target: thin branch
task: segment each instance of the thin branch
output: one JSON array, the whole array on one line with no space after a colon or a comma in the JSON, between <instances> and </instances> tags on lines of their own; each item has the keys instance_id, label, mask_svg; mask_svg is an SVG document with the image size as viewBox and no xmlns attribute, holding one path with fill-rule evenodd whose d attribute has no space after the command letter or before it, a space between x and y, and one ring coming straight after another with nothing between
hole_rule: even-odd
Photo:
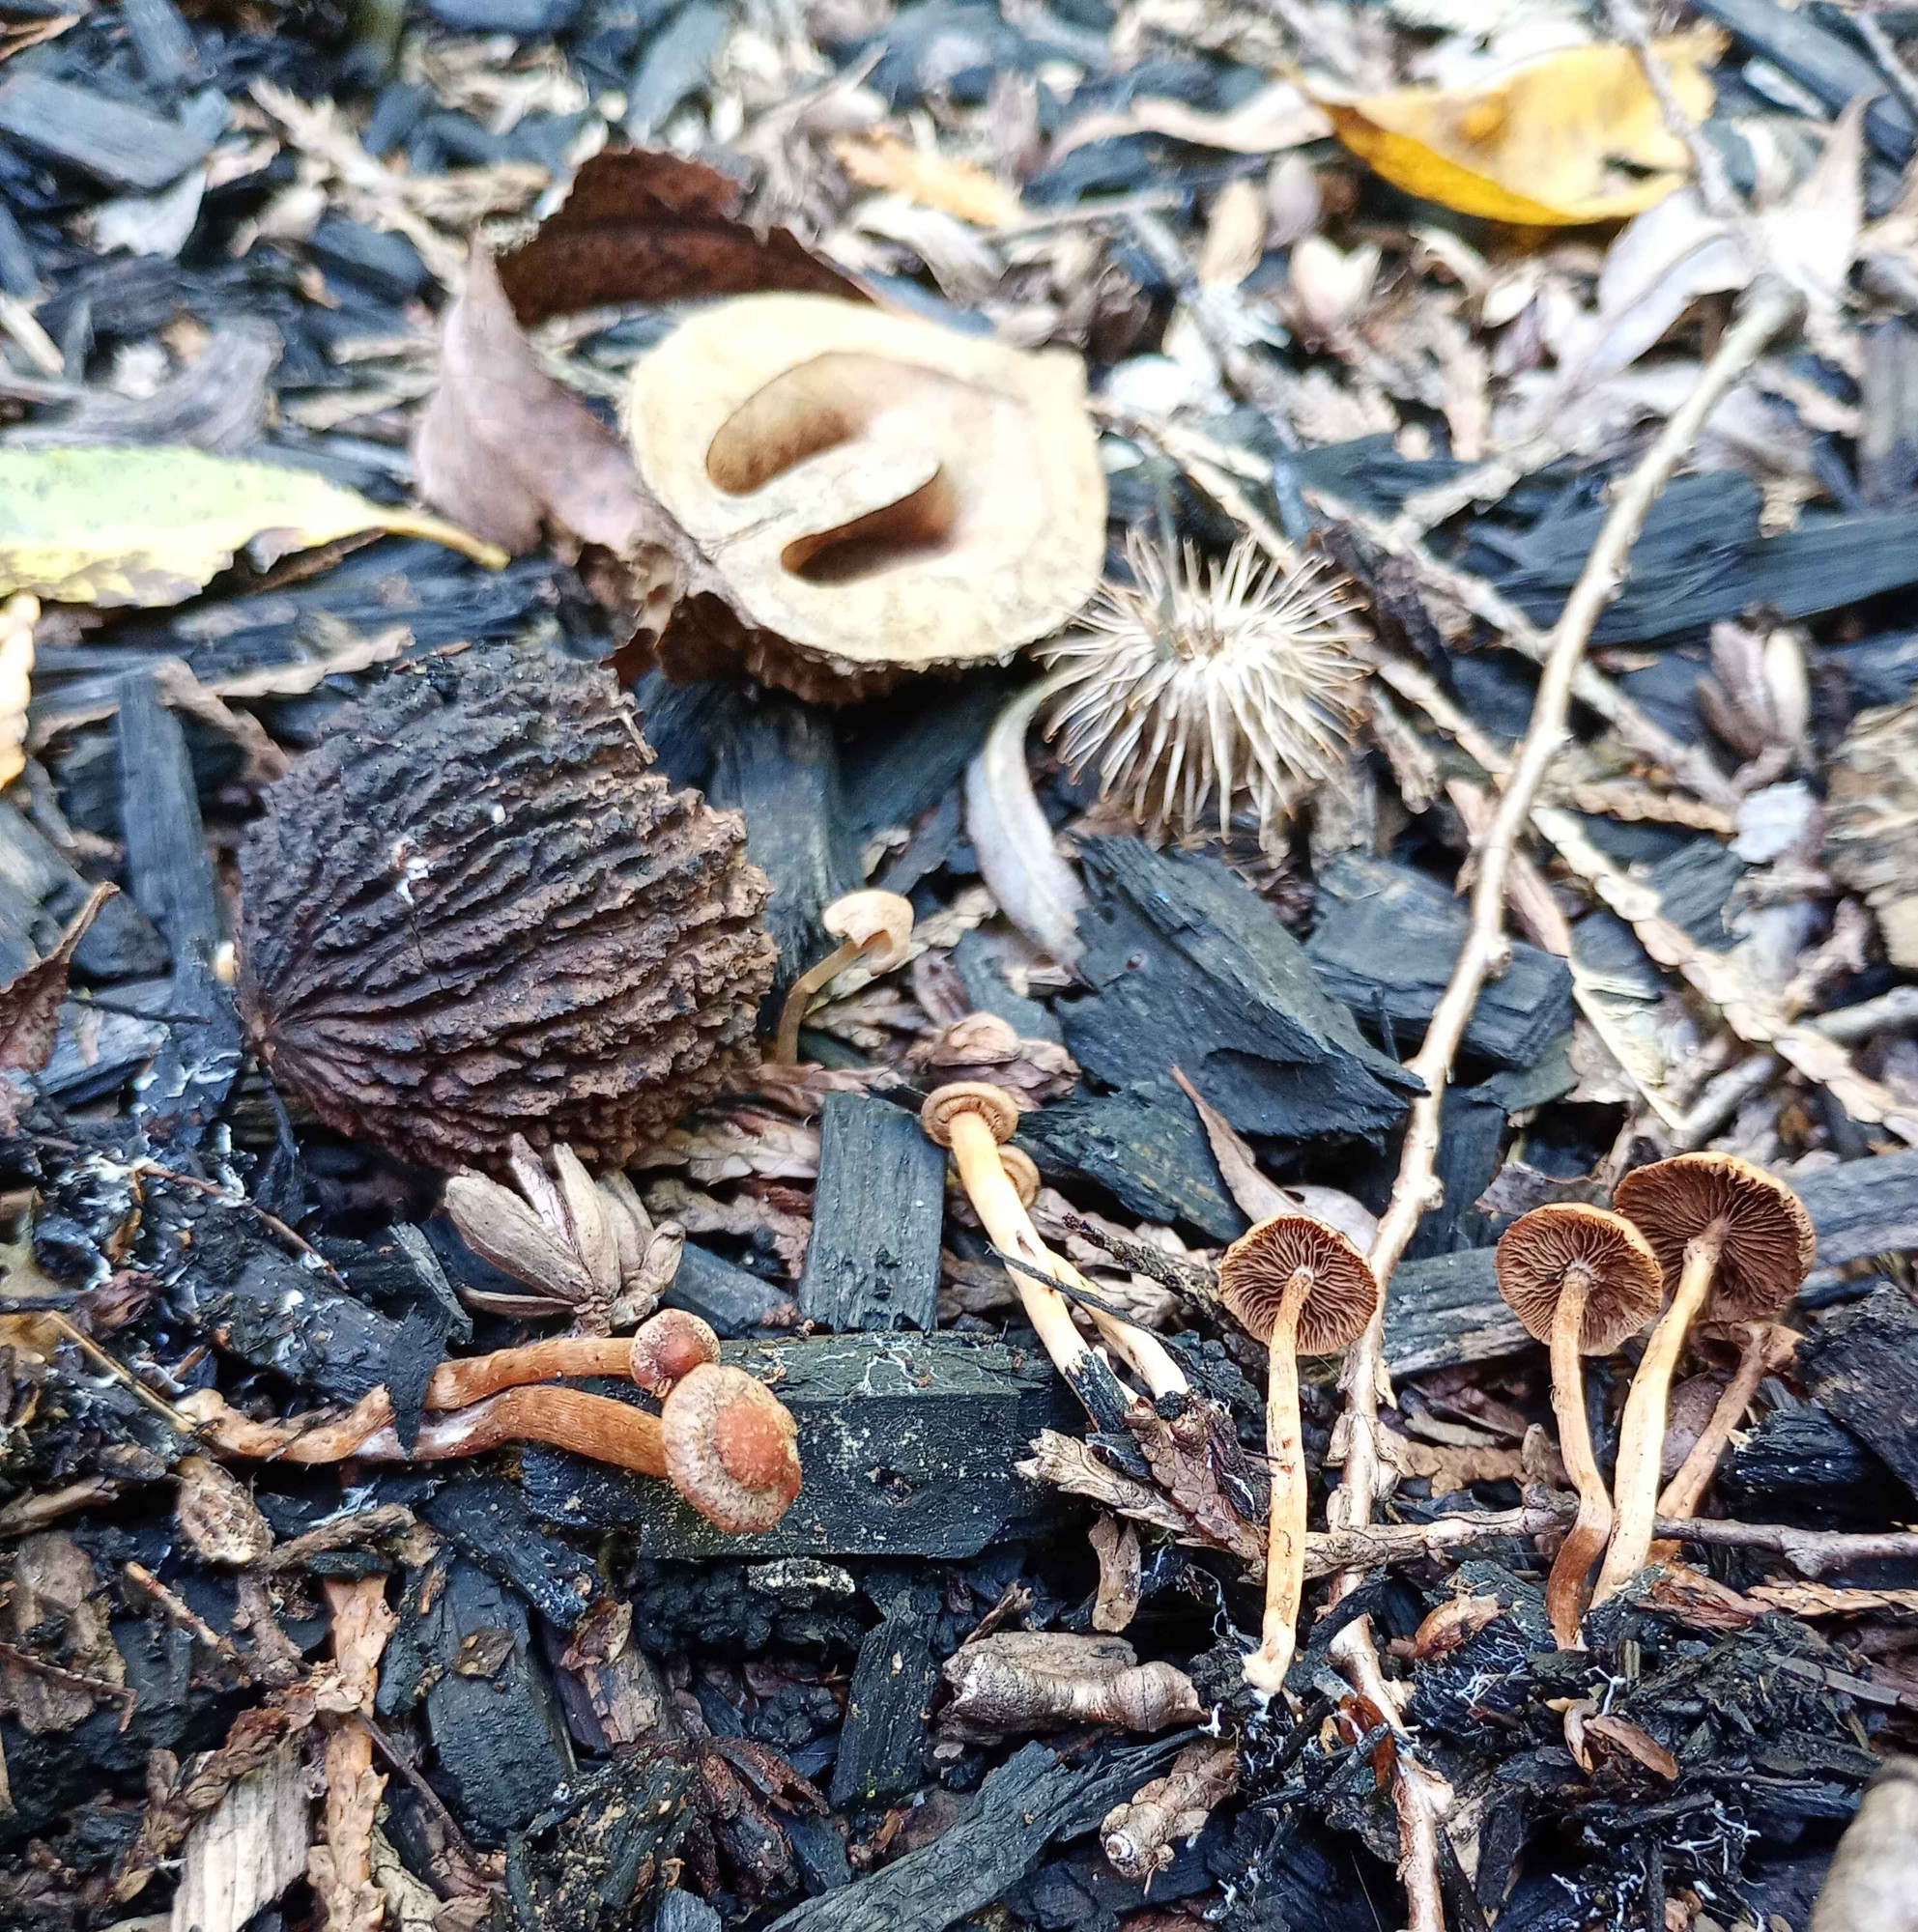
<instances>
[{"instance_id":1,"label":"thin branch","mask_svg":"<svg viewBox=\"0 0 1918 1932\"><path fill-rule=\"evenodd\" d=\"M1509 864L1545 775L1564 743L1576 671L1596 620L1622 585L1629 554L1654 500L1694 444L1711 411L1777 335L1802 313L1802 298L1787 284L1769 277L1759 283L1692 390L1622 487L1555 628L1527 735L1510 769L1495 818L1478 855L1468 936L1411 1070L1426 1088L1413 1105L1396 1181L1369 1256L1376 1275L1386 1285L1433 1198L1441 1106L1460 1040L1487 979L1503 970L1511 954L1503 930L1503 908ZM1369 1521L1384 1472L1378 1439L1378 1406L1388 1386L1383 1361L1384 1295L1374 1321L1347 1355L1344 1472L1329 1514L1329 1527L1354 1529Z\"/></svg>"},{"instance_id":2,"label":"thin branch","mask_svg":"<svg viewBox=\"0 0 1918 1932\"><path fill-rule=\"evenodd\" d=\"M1609 0L1608 14L1618 39L1636 50L1647 86L1657 101L1668 131L1684 146L1690 156L1701 200L1707 212L1744 236L1748 216L1727 175L1722 157L1676 98L1669 68L1650 41L1647 22L1635 0Z\"/></svg>"}]
</instances>

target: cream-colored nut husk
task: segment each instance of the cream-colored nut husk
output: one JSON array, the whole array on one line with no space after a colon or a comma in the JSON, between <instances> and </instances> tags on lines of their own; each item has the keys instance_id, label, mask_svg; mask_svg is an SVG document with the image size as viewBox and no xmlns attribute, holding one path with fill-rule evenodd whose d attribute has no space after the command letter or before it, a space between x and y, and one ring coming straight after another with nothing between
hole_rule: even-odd
<instances>
[{"instance_id":1,"label":"cream-colored nut husk","mask_svg":"<svg viewBox=\"0 0 1918 1932\"><path fill-rule=\"evenodd\" d=\"M691 678L742 668L815 699L838 700L873 693L915 672L995 660L1058 630L1097 588L1104 559L1106 493L1079 357L1066 351L1028 353L830 297L764 294L723 302L684 323L634 368L624 423L642 483L673 526L678 578L675 610L656 648L670 675Z\"/></svg>"}]
</instances>

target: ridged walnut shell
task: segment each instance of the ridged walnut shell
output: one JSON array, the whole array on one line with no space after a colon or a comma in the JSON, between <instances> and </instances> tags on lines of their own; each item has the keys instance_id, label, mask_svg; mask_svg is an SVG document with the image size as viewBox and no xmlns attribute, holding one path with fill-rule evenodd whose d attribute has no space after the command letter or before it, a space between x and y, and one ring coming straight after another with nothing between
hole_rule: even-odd
<instances>
[{"instance_id":1,"label":"ridged walnut shell","mask_svg":"<svg viewBox=\"0 0 1918 1932\"><path fill-rule=\"evenodd\" d=\"M655 775L631 704L605 668L500 646L396 673L340 717L329 738L266 792L264 812L243 851L240 996L252 1037L270 1074L330 1124L427 1166L496 1165L515 1132L540 1147L564 1140L584 1158L618 1162L717 1089L728 1064L749 1049L776 954L761 922L768 881L746 858L743 821Z\"/></svg>"}]
</instances>

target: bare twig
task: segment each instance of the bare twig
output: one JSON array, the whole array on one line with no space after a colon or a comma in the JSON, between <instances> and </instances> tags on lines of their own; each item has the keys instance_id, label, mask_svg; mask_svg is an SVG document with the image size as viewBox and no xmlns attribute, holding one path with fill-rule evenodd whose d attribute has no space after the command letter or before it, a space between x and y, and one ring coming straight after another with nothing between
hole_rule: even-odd
<instances>
[{"instance_id":1,"label":"bare twig","mask_svg":"<svg viewBox=\"0 0 1918 1932\"><path fill-rule=\"evenodd\" d=\"M1850 23L1907 109L1918 120L1918 83L1896 46L1869 4L1850 14Z\"/></svg>"},{"instance_id":2,"label":"bare twig","mask_svg":"<svg viewBox=\"0 0 1918 1932\"><path fill-rule=\"evenodd\" d=\"M1667 129L1685 147L1691 158L1700 197L1707 212L1743 235L1748 225L1747 213L1732 185L1720 156L1676 98L1667 65L1651 43L1647 22L1635 0L1609 0L1608 13L1615 33L1637 52L1647 86L1658 102Z\"/></svg>"},{"instance_id":3,"label":"bare twig","mask_svg":"<svg viewBox=\"0 0 1918 1932\"><path fill-rule=\"evenodd\" d=\"M1655 498L1693 445L1711 411L1768 344L1801 313L1803 299L1788 284L1768 278L1759 283L1693 389L1623 485L1554 630L1529 729L1505 781L1498 811L1479 851L1468 936L1418 1053L1408 1065L1427 1090L1414 1102L1398 1174L1370 1256L1375 1274L1386 1284L1432 1200L1441 1106L1455 1054L1483 984L1510 958L1503 928L1503 905L1510 862L1543 779L1564 741L1576 669L1597 618L1622 583L1629 552ZM1345 1468L1329 1525L1355 1528L1368 1522L1384 1471L1378 1441L1379 1403L1387 1384L1383 1361L1384 1297L1372 1323L1346 1358Z\"/></svg>"}]
</instances>

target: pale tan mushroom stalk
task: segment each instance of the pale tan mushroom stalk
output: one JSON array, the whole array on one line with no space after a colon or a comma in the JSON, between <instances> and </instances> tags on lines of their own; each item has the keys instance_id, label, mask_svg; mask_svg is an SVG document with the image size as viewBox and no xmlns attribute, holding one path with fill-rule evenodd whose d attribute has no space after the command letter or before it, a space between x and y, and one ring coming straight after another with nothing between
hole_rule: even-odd
<instances>
[{"instance_id":1,"label":"pale tan mushroom stalk","mask_svg":"<svg viewBox=\"0 0 1918 1932\"><path fill-rule=\"evenodd\" d=\"M1245 1664L1245 1681L1263 1699L1278 1695L1295 1654L1306 1550L1308 1487L1299 1406L1298 1355L1341 1351L1364 1330L1379 1300L1380 1289L1363 1255L1340 1232L1308 1215L1287 1212L1260 1222L1228 1248L1219 1264L1218 1289L1221 1302L1245 1329L1269 1349L1266 1450L1271 1487L1265 1602L1261 1644Z\"/></svg>"},{"instance_id":2,"label":"pale tan mushroom stalk","mask_svg":"<svg viewBox=\"0 0 1918 1932\"><path fill-rule=\"evenodd\" d=\"M1562 1459L1579 1499L1577 1516L1553 1563L1546 1589L1546 1609L1560 1649L1581 1648L1581 1613L1586 1578L1610 1538L1614 1513L1611 1497L1593 1454L1586 1408L1582 1363L1585 1354L1608 1354L1655 1317L1662 1297L1662 1278L1656 1256L1643 1235L1620 1214L1586 1206L1560 1203L1535 1209L1517 1220L1497 1245L1496 1264L1500 1292L1532 1335L1550 1347L1552 1397Z\"/></svg>"},{"instance_id":3,"label":"pale tan mushroom stalk","mask_svg":"<svg viewBox=\"0 0 1918 1932\"><path fill-rule=\"evenodd\" d=\"M1691 1520L1716 1476L1718 1464L1734 1430L1741 1424L1763 1378L1789 1364L1800 1339L1796 1332L1774 1322L1757 1321L1736 1324L1741 1331L1736 1367L1706 1426L1659 1498L1657 1516L1670 1520Z\"/></svg>"},{"instance_id":4,"label":"pale tan mushroom stalk","mask_svg":"<svg viewBox=\"0 0 1918 1932\"><path fill-rule=\"evenodd\" d=\"M1097 1293L1073 1264L1046 1247L1026 1212L1032 1193L1021 1196L1001 1145L1016 1127L1019 1110L1016 1096L988 1083L961 1082L936 1089L926 1100L920 1119L929 1137L952 1151L961 1182L987 1234L996 1247L1057 1281L1091 1293ZM1067 1298L1018 1269L1008 1271L1023 1309L1050 1357L1083 1399L1088 1347L1076 1326ZM1087 1309L1102 1339L1142 1378L1155 1398L1187 1394L1188 1385L1180 1367L1158 1338L1093 1306ZM1036 1191L1037 1172L1014 1150L1012 1164Z\"/></svg>"},{"instance_id":5,"label":"pale tan mushroom stalk","mask_svg":"<svg viewBox=\"0 0 1918 1932\"><path fill-rule=\"evenodd\" d=\"M1708 1306L1718 1321L1775 1318L1789 1304L1811 1267L1817 1244L1810 1217L1791 1190L1755 1164L1725 1153L1689 1153L1638 1170L1621 1179L1614 1199L1646 1236L1675 1290L1647 1344L1624 1408L1615 1478L1617 1520L1592 1600L1601 1603L1624 1588L1644 1568L1650 1554L1670 1386L1688 1334Z\"/></svg>"},{"instance_id":6,"label":"pale tan mushroom stalk","mask_svg":"<svg viewBox=\"0 0 1918 1932\"><path fill-rule=\"evenodd\" d=\"M900 895L871 890L848 894L827 907L820 920L827 933L842 940L839 947L795 979L783 1006L772 1061L779 1065L796 1065L799 1031L813 997L849 965L864 963L876 975L888 972L905 961L914 921L911 903Z\"/></svg>"}]
</instances>

